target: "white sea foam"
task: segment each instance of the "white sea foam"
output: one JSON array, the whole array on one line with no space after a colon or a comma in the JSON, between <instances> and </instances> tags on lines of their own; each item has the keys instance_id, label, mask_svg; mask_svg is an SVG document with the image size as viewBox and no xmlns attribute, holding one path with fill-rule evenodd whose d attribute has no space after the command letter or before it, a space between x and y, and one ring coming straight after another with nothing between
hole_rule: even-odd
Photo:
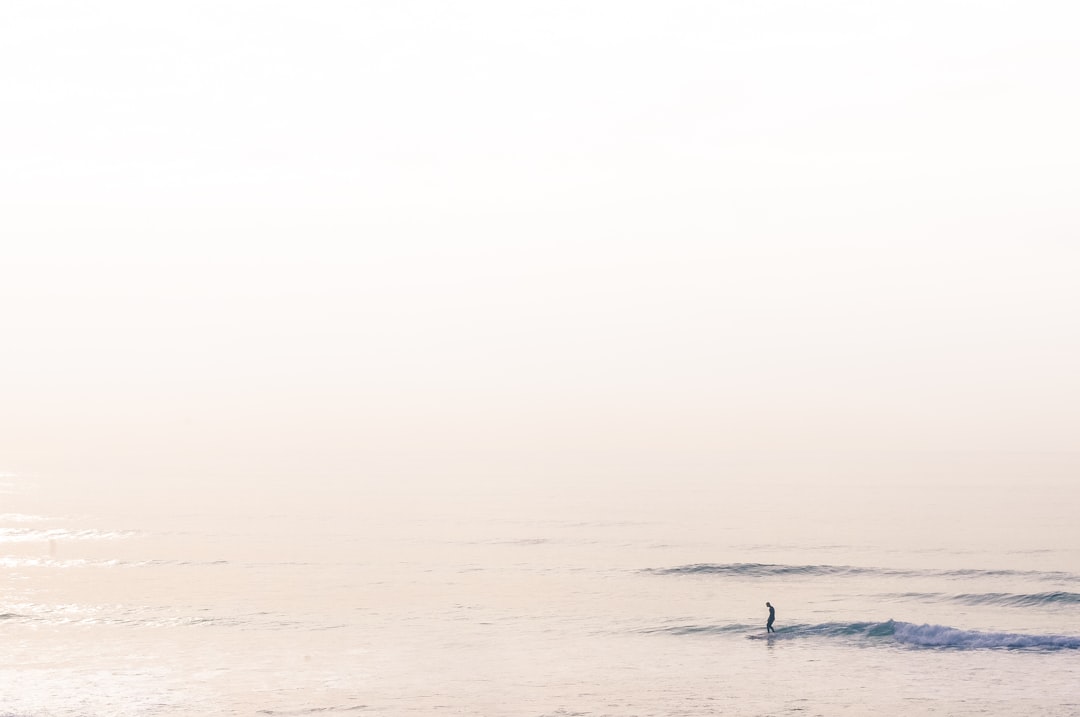
<instances>
[{"instance_id":1,"label":"white sea foam","mask_svg":"<svg viewBox=\"0 0 1080 717\"><path fill-rule=\"evenodd\" d=\"M1020 649L1065 650L1080 649L1080 636L1026 634L964 630L942 625L920 624L891 620L883 622L826 623L813 625L798 624L784 627L771 634L763 633L758 626L747 628L741 625L719 626L680 626L649 631L676 634L708 633L713 634L737 631L746 632L749 639L788 640L804 638L835 638L860 641L867 640L877 642L890 641L915 647L969 649Z\"/></svg>"},{"instance_id":2,"label":"white sea foam","mask_svg":"<svg viewBox=\"0 0 1080 717\"><path fill-rule=\"evenodd\" d=\"M1074 636L1021 634L1014 633L970 631L939 625L924 624L920 625L896 621L893 625L893 637L897 642L922 647L945 647L971 649L986 648L1080 649L1080 637Z\"/></svg>"}]
</instances>

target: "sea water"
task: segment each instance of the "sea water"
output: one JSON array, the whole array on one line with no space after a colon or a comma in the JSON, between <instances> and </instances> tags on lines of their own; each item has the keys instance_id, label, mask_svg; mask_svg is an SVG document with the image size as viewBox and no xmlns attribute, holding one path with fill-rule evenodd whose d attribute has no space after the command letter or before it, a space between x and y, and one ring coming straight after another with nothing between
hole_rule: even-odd
<instances>
[{"instance_id":1,"label":"sea water","mask_svg":"<svg viewBox=\"0 0 1080 717\"><path fill-rule=\"evenodd\" d=\"M26 717L164 715L838 715L1080 715L1080 535L1073 482L1041 479L1036 464L1019 480L979 482L978 477L875 481L871 465L860 480L785 475L739 481L737 476L594 483L447 485L414 492L359 489L315 494L303 480L267 499L256 492L239 501L208 491L202 500L144 491L139 499L104 491L59 489L44 479L8 477L0 501L0 715ZM766 600L777 607L776 633L765 634Z\"/></svg>"}]
</instances>

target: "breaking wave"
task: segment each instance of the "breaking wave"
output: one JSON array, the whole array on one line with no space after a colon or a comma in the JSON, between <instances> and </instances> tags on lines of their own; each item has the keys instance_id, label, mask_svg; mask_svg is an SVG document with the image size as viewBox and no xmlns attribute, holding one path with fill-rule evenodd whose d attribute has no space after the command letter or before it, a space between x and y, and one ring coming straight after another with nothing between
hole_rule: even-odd
<instances>
[{"instance_id":1,"label":"breaking wave","mask_svg":"<svg viewBox=\"0 0 1080 717\"><path fill-rule=\"evenodd\" d=\"M781 628L770 634L762 632L761 626L733 625L681 625L643 630L647 633L665 633L675 635L718 634L740 633L748 639L773 641L812 638L831 638L852 640L866 644L898 644L915 648L988 649L1072 650L1080 649L1080 636L1044 635L966 630L940 625L918 624L890 620L883 622L826 623L814 625L794 625Z\"/></svg>"},{"instance_id":2,"label":"breaking wave","mask_svg":"<svg viewBox=\"0 0 1080 717\"><path fill-rule=\"evenodd\" d=\"M1080 636L1036 635L1012 633L971 631L938 625L917 625L909 623L888 621L893 627L892 637L896 642L921 647L935 647L969 649L988 648L1025 649L1080 649Z\"/></svg>"}]
</instances>

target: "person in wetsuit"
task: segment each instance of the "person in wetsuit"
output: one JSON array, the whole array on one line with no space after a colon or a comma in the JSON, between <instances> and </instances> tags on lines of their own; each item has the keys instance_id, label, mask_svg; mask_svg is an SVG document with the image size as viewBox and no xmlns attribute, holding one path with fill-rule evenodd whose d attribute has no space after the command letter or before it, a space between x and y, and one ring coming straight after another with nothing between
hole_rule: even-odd
<instances>
[{"instance_id":1,"label":"person in wetsuit","mask_svg":"<svg viewBox=\"0 0 1080 717\"><path fill-rule=\"evenodd\" d=\"M773 625L775 618L775 608L768 602L765 603L769 610L769 614L768 619L766 624L767 632L771 633L775 632Z\"/></svg>"}]
</instances>

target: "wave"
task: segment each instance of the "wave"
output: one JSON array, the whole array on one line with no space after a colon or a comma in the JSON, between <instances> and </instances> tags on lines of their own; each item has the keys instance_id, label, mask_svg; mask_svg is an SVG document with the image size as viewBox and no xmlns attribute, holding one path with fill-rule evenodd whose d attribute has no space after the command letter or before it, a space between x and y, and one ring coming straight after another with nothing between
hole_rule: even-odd
<instances>
[{"instance_id":1,"label":"wave","mask_svg":"<svg viewBox=\"0 0 1080 717\"><path fill-rule=\"evenodd\" d=\"M646 572L663 575L692 575L701 574L758 577L797 575L807 575L811 576L826 575L859 574L878 571L878 569L847 566L819 565L793 565L750 563L706 564L694 564L665 568L646 569Z\"/></svg>"},{"instance_id":2,"label":"wave","mask_svg":"<svg viewBox=\"0 0 1080 717\"><path fill-rule=\"evenodd\" d=\"M316 707L304 708L293 710L277 710L267 709L259 710L257 714L270 715L295 716L303 715L331 713L352 712L370 709L365 705L353 705L351 706L340 706Z\"/></svg>"},{"instance_id":3,"label":"wave","mask_svg":"<svg viewBox=\"0 0 1080 717\"><path fill-rule=\"evenodd\" d=\"M227 564L227 561L198 561L158 560L126 561L115 559L92 560L84 559L64 559L4 556L0 558L0 568L11 569L36 568L66 569L75 568L112 568L116 567L129 568L172 566L213 566Z\"/></svg>"},{"instance_id":4,"label":"wave","mask_svg":"<svg viewBox=\"0 0 1080 717\"><path fill-rule=\"evenodd\" d=\"M110 540L126 538L138 535L133 531L105 531L90 529L69 530L60 528L44 529L16 528L0 528L0 542L43 542L57 540Z\"/></svg>"},{"instance_id":5,"label":"wave","mask_svg":"<svg viewBox=\"0 0 1080 717\"><path fill-rule=\"evenodd\" d=\"M287 614L264 611L231 615L183 614L161 607L114 604L78 604L11 603L3 606L4 612L0 612L0 622L38 626L74 627L115 626L138 629L150 628L215 629L294 631L310 632L347 628L346 624L323 622L316 620L294 619Z\"/></svg>"},{"instance_id":6,"label":"wave","mask_svg":"<svg viewBox=\"0 0 1080 717\"><path fill-rule=\"evenodd\" d=\"M971 594L961 594L953 596L953 600L973 605L981 605L985 604L1026 607L1047 605L1070 604L1080 603L1080 593L1061 591L1027 594L997 593Z\"/></svg>"},{"instance_id":7,"label":"wave","mask_svg":"<svg viewBox=\"0 0 1080 717\"><path fill-rule=\"evenodd\" d=\"M897 599L913 599L931 602L946 601L978 606L982 605L1016 607L1046 607L1080 603L1080 593L1063 591L1054 591L1025 594L993 592L989 593L963 593L959 594L939 593L922 593L916 592L887 594L883 597Z\"/></svg>"},{"instance_id":8,"label":"wave","mask_svg":"<svg viewBox=\"0 0 1080 717\"><path fill-rule=\"evenodd\" d=\"M678 635L742 633L748 639L773 641L809 638L834 638L851 640L866 644L897 644L917 648L987 649L1068 650L1080 649L1080 636L1044 635L966 630L940 625L918 624L889 620L884 622L852 622L846 623L800 624L783 627L770 634L762 632L761 625L682 625L642 630L647 633L663 633Z\"/></svg>"},{"instance_id":9,"label":"wave","mask_svg":"<svg viewBox=\"0 0 1080 717\"><path fill-rule=\"evenodd\" d=\"M724 564L702 563L663 568L647 568L643 572L659 575L714 575L738 577L831 576L847 576L868 575L898 577L936 577L959 578L998 577L1019 577L1060 582L1080 582L1080 577L1072 572L999 569L902 569L824 564L798 565L751 563L732 563Z\"/></svg>"},{"instance_id":10,"label":"wave","mask_svg":"<svg viewBox=\"0 0 1080 717\"><path fill-rule=\"evenodd\" d=\"M126 561L115 559L99 560L73 559L61 560L49 558L15 557L7 556L0 558L0 568L53 568L57 569L78 568L115 568L194 567L209 567L231 565L228 560L191 561L155 559L136 561ZM246 567L265 565L278 565L275 563L263 564L245 563Z\"/></svg>"},{"instance_id":11,"label":"wave","mask_svg":"<svg viewBox=\"0 0 1080 717\"><path fill-rule=\"evenodd\" d=\"M1072 636L1021 634L1013 633L969 631L940 625L917 625L909 623L888 621L893 625L892 638L898 642L919 647L937 647L971 649L987 648L1024 649L1080 649L1080 637Z\"/></svg>"},{"instance_id":12,"label":"wave","mask_svg":"<svg viewBox=\"0 0 1080 717\"><path fill-rule=\"evenodd\" d=\"M5 513L0 515L0 523L8 523L13 522L18 523L41 522L51 519L44 516L30 514L16 513Z\"/></svg>"},{"instance_id":13,"label":"wave","mask_svg":"<svg viewBox=\"0 0 1080 717\"><path fill-rule=\"evenodd\" d=\"M82 559L60 560L45 558L23 558L6 556L0 558L0 568L10 569L21 568L43 567L54 568L65 568L84 567L95 563ZM117 561L98 561L104 564L115 564Z\"/></svg>"},{"instance_id":14,"label":"wave","mask_svg":"<svg viewBox=\"0 0 1080 717\"><path fill-rule=\"evenodd\" d=\"M677 635L710 634L747 633L760 630L760 625L735 624L721 625L701 625L689 624L687 625L677 625L655 628L646 628L638 631L645 634L663 633Z\"/></svg>"},{"instance_id":15,"label":"wave","mask_svg":"<svg viewBox=\"0 0 1080 717\"><path fill-rule=\"evenodd\" d=\"M952 569L950 570L934 570L906 571L914 575L928 575L964 578L993 577L1012 577L1035 578L1056 581L1080 581L1080 574L1057 571L1021 570L1009 569Z\"/></svg>"}]
</instances>

